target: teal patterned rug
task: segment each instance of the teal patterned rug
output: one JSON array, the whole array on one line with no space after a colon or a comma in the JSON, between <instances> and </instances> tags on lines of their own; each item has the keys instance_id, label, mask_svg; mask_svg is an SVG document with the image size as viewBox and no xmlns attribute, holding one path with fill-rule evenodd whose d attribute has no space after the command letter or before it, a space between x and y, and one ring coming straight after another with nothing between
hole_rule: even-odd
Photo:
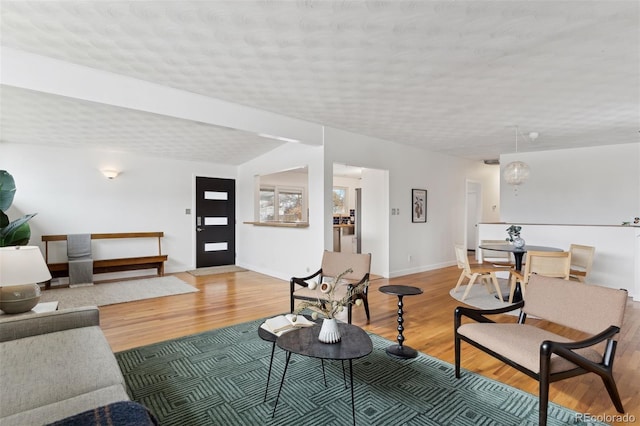
<instances>
[{"instance_id":1,"label":"teal patterned rug","mask_svg":"<svg viewBox=\"0 0 640 426\"><path fill-rule=\"evenodd\" d=\"M341 363L325 361L327 388L324 384L320 361L293 354L274 419L272 413L284 365L285 353L276 347L267 401L263 402L272 344L258 338L259 320L117 353L117 358L133 399L149 408L163 425L344 425L352 423L350 390L344 386ZM371 333L374 350L369 356L353 362L357 425L506 425L537 425L538 413L537 397L463 369L462 379L455 379L453 366L422 353L412 360L400 360L389 357L384 350L391 342ZM548 425L602 425L602 423L584 422L575 411L550 403Z\"/></svg>"}]
</instances>

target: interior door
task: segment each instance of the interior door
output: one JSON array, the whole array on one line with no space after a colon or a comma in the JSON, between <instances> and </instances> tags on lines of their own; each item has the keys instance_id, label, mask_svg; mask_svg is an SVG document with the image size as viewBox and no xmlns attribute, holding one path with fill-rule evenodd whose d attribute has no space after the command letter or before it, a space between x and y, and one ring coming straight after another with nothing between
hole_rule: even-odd
<instances>
[{"instance_id":1,"label":"interior door","mask_svg":"<svg viewBox=\"0 0 640 426\"><path fill-rule=\"evenodd\" d=\"M235 180L218 178L196 177L196 247L196 264L197 268L212 266L231 265L235 264Z\"/></svg>"},{"instance_id":2,"label":"interior door","mask_svg":"<svg viewBox=\"0 0 640 426\"><path fill-rule=\"evenodd\" d=\"M478 241L478 224L482 219L482 185L478 182L467 180L466 183L466 208L465 237L466 245L468 250L476 252L476 259L479 260L479 252L477 251Z\"/></svg>"}]
</instances>

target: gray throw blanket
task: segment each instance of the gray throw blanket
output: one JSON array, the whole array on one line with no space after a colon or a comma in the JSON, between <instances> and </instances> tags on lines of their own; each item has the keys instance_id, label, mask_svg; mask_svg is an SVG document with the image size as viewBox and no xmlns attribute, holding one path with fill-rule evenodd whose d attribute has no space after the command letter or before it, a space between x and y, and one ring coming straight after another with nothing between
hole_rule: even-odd
<instances>
[{"instance_id":1,"label":"gray throw blanket","mask_svg":"<svg viewBox=\"0 0 640 426\"><path fill-rule=\"evenodd\" d=\"M91 234L71 234L67 236L67 253L69 265L69 285L82 284L88 284L93 282L93 260L91 256Z\"/></svg>"}]
</instances>

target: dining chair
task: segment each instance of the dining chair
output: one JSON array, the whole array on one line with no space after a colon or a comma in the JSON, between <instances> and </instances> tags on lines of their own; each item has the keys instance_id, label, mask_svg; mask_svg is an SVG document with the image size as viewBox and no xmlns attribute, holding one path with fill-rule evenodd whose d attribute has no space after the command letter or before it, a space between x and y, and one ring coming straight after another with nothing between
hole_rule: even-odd
<instances>
[{"instance_id":1,"label":"dining chair","mask_svg":"<svg viewBox=\"0 0 640 426\"><path fill-rule=\"evenodd\" d=\"M567 251L556 252L538 251L528 251L525 256L525 265L523 271L511 270L510 279L510 286L509 303L512 303L516 287L516 283L519 281L523 298L525 297L526 287L531 276L535 274L549 277L560 278L568 280L570 275L571 253Z\"/></svg>"},{"instance_id":2,"label":"dining chair","mask_svg":"<svg viewBox=\"0 0 640 426\"><path fill-rule=\"evenodd\" d=\"M515 265L514 260L511 253L506 251L491 250L484 248L479 248L479 263L489 263L495 266L512 267ZM508 243L504 240L481 240L479 246L485 247L495 245L504 245Z\"/></svg>"},{"instance_id":3,"label":"dining chair","mask_svg":"<svg viewBox=\"0 0 640 426\"><path fill-rule=\"evenodd\" d=\"M455 294L465 278L469 279L466 290L460 300L464 301L473 285L479 278L484 284L488 291L491 295L491 289L487 280L490 280L494 287L496 292L502 301L502 293L495 272L509 270L502 267L498 267L488 264L470 264L466 248L461 245L456 245L455 250L458 268L461 269L461 274L453 291Z\"/></svg>"},{"instance_id":4,"label":"dining chair","mask_svg":"<svg viewBox=\"0 0 640 426\"><path fill-rule=\"evenodd\" d=\"M570 244L571 262L570 279L581 282L585 282L587 275L590 273L593 261L595 251L595 247L575 244Z\"/></svg>"}]
</instances>

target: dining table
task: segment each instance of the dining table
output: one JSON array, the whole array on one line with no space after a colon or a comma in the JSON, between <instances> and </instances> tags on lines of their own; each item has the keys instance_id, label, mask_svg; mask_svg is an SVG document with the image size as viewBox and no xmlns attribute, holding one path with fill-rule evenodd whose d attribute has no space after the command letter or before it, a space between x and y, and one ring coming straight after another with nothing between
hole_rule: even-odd
<instances>
[{"instance_id":1,"label":"dining table","mask_svg":"<svg viewBox=\"0 0 640 426\"><path fill-rule=\"evenodd\" d=\"M522 247L517 247L511 244L503 244L495 244L479 245L479 249L509 252L514 254L515 268L518 271L522 271L522 266L524 254L528 251L562 252L564 250L560 248L545 246L529 245L525 245ZM520 283L518 280L516 283L516 288L514 292L513 302L516 303L522 300L522 293ZM508 294L504 297L508 300Z\"/></svg>"}]
</instances>

